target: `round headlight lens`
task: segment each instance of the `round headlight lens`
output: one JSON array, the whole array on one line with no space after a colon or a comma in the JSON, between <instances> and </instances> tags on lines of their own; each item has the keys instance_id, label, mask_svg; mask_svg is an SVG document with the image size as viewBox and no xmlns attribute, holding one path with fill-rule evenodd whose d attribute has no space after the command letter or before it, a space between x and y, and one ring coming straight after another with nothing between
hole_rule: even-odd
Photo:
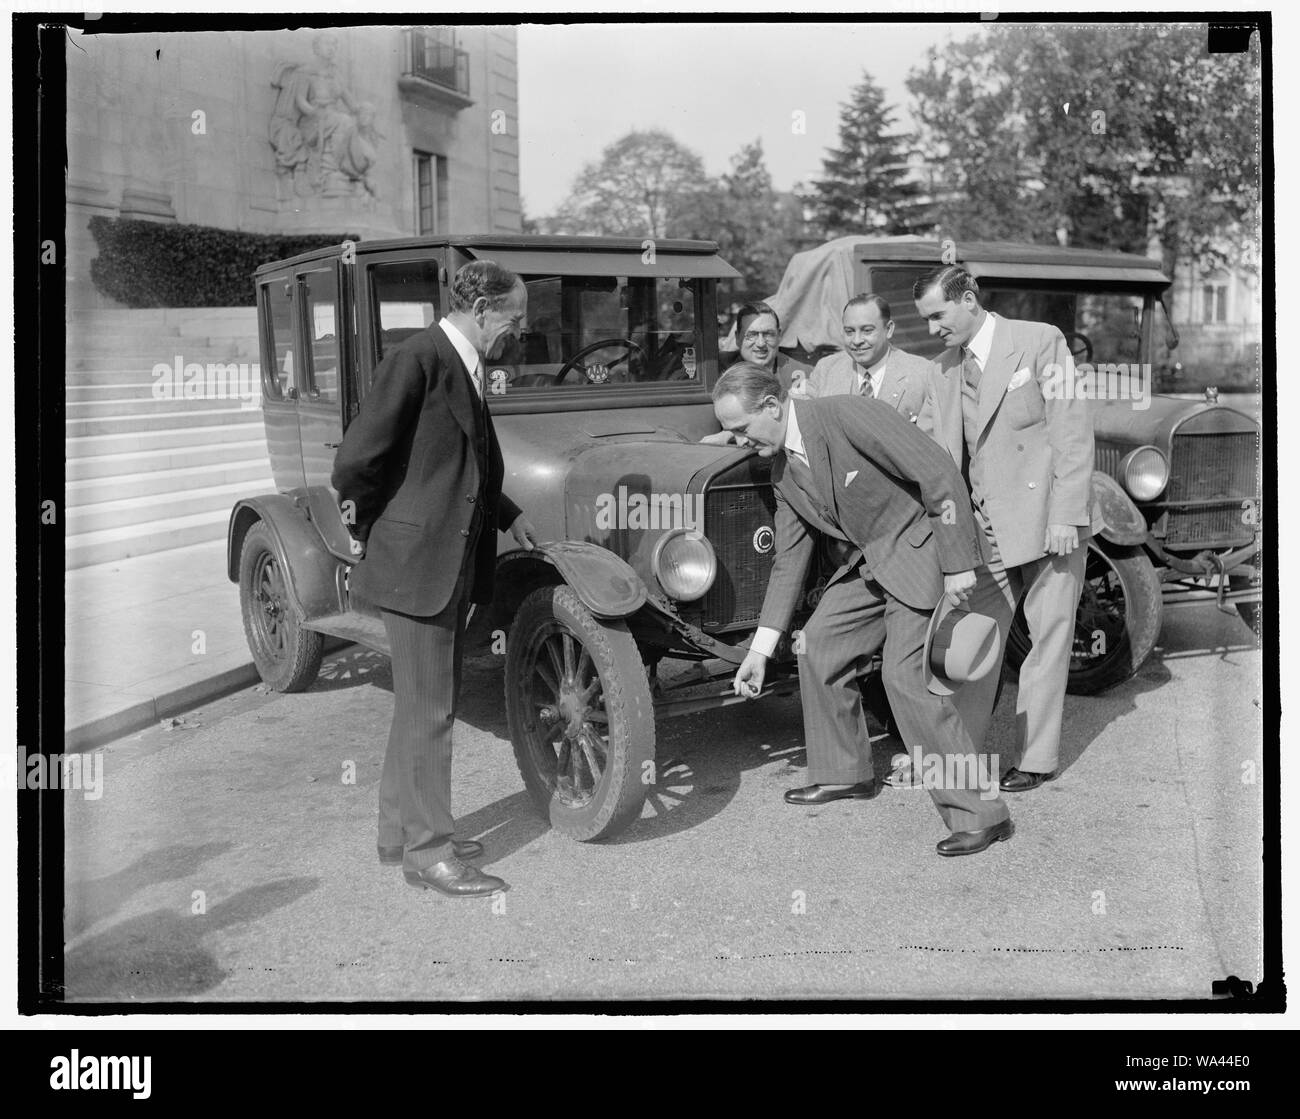
<instances>
[{"instance_id":1,"label":"round headlight lens","mask_svg":"<svg viewBox=\"0 0 1300 1119\"><path fill-rule=\"evenodd\" d=\"M1129 453L1123 461L1122 471L1125 487L1135 500L1146 501L1153 500L1165 489L1169 479L1169 465L1166 456L1155 446L1142 446Z\"/></svg>"},{"instance_id":2,"label":"round headlight lens","mask_svg":"<svg viewBox=\"0 0 1300 1119\"><path fill-rule=\"evenodd\" d=\"M659 583L668 596L679 601L693 601L704 595L714 582L717 568L716 555L708 540L697 532L679 528L663 535L656 547L652 559L652 568Z\"/></svg>"}]
</instances>

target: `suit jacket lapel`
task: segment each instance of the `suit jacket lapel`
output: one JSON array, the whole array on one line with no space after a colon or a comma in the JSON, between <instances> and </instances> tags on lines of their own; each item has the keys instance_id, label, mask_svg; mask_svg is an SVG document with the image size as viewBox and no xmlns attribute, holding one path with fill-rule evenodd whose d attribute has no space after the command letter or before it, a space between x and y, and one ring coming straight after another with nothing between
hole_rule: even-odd
<instances>
[{"instance_id":1,"label":"suit jacket lapel","mask_svg":"<svg viewBox=\"0 0 1300 1119\"><path fill-rule=\"evenodd\" d=\"M803 490L788 474L786 451L774 457L771 474L771 480L774 487L780 490L782 495L800 517L807 523L815 525L819 519L809 505Z\"/></svg>"},{"instance_id":2,"label":"suit jacket lapel","mask_svg":"<svg viewBox=\"0 0 1300 1119\"><path fill-rule=\"evenodd\" d=\"M1006 320L999 316L995 321L994 335L987 365L981 376L977 419L980 435L984 432L1007 390L1007 385L1017 369L1023 350L1017 347Z\"/></svg>"},{"instance_id":3,"label":"suit jacket lapel","mask_svg":"<svg viewBox=\"0 0 1300 1119\"><path fill-rule=\"evenodd\" d=\"M943 443L960 469L963 460L963 447L965 439L960 380L960 352L945 351L938 360L939 374L935 388L936 430L943 436Z\"/></svg>"},{"instance_id":4,"label":"suit jacket lapel","mask_svg":"<svg viewBox=\"0 0 1300 1119\"><path fill-rule=\"evenodd\" d=\"M454 372L448 379L447 388L448 405L453 415L472 442L477 433L476 411L481 402L477 401L470 373L450 339L438 325L430 327L440 359Z\"/></svg>"},{"instance_id":5,"label":"suit jacket lapel","mask_svg":"<svg viewBox=\"0 0 1300 1119\"><path fill-rule=\"evenodd\" d=\"M833 511L838 521L838 506L835 487L829 460L829 450L824 429L811 408L803 408L799 414L799 429L804 441L804 449L818 495L828 509Z\"/></svg>"}]
</instances>

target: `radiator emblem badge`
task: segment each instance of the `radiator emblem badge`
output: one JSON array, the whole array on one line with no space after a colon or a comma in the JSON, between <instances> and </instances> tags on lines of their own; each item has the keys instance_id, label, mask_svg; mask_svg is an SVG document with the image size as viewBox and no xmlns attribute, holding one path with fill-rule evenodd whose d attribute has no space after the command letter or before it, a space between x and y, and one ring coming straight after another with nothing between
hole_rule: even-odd
<instances>
[{"instance_id":1,"label":"radiator emblem badge","mask_svg":"<svg viewBox=\"0 0 1300 1119\"><path fill-rule=\"evenodd\" d=\"M775 540L773 527L767 526L762 526L753 534L752 543L755 551L760 554L770 553L774 548Z\"/></svg>"}]
</instances>

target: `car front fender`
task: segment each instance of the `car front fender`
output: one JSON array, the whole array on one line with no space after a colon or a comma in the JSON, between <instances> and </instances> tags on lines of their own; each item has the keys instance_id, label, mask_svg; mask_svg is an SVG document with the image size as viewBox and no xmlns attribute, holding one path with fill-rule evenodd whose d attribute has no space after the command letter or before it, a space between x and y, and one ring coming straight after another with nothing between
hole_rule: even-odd
<instances>
[{"instance_id":1,"label":"car front fender","mask_svg":"<svg viewBox=\"0 0 1300 1119\"><path fill-rule=\"evenodd\" d=\"M1118 482L1109 475L1096 470L1092 477L1093 525L1102 522L1102 526L1098 533L1102 538L1116 545L1128 546L1141 544L1147 539L1148 533L1147 523L1141 512Z\"/></svg>"},{"instance_id":2,"label":"car front fender","mask_svg":"<svg viewBox=\"0 0 1300 1119\"><path fill-rule=\"evenodd\" d=\"M593 543L574 541L559 541L538 545L537 550L549 562L555 566L592 614L606 618L623 618L635 613L646 603L648 594L645 584L630 565L614 553Z\"/></svg>"},{"instance_id":3,"label":"car front fender","mask_svg":"<svg viewBox=\"0 0 1300 1119\"><path fill-rule=\"evenodd\" d=\"M264 523L272 539L285 580L288 596L300 620L308 620L340 612L345 607L341 600L339 570L343 563L330 553L304 509L288 494L270 494L242 500L233 508L228 528L227 573L232 582L238 582L243 541L249 529L258 522Z\"/></svg>"}]
</instances>

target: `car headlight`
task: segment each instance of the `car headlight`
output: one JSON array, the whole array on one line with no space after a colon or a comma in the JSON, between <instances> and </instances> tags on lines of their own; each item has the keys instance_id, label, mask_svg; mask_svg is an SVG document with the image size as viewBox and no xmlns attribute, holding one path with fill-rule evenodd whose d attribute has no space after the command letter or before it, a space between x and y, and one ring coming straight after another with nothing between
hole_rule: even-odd
<instances>
[{"instance_id":1,"label":"car headlight","mask_svg":"<svg viewBox=\"0 0 1300 1119\"><path fill-rule=\"evenodd\" d=\"M680 528L667 532L657 543L652 556L652 569L660 585L668 596L676 600L690 602L702 597L713 584L717 570L716 555L709 541L697 531Z\"/></svg>"},{"instance_id":2,"label":"car headlight","mask_svg":"<svg viewBox=\"0 0 1300 1119\"><path fill-rule=\"evenodd\" d=\"M1133 498L1140 501L1150 501L1157 497L1165 488L1169 480L1169 465L1166 456L1157 447L1147 445L1131 451L1120 463L1120 472L1126 489Z\"/></svg>"}]
</instances>

